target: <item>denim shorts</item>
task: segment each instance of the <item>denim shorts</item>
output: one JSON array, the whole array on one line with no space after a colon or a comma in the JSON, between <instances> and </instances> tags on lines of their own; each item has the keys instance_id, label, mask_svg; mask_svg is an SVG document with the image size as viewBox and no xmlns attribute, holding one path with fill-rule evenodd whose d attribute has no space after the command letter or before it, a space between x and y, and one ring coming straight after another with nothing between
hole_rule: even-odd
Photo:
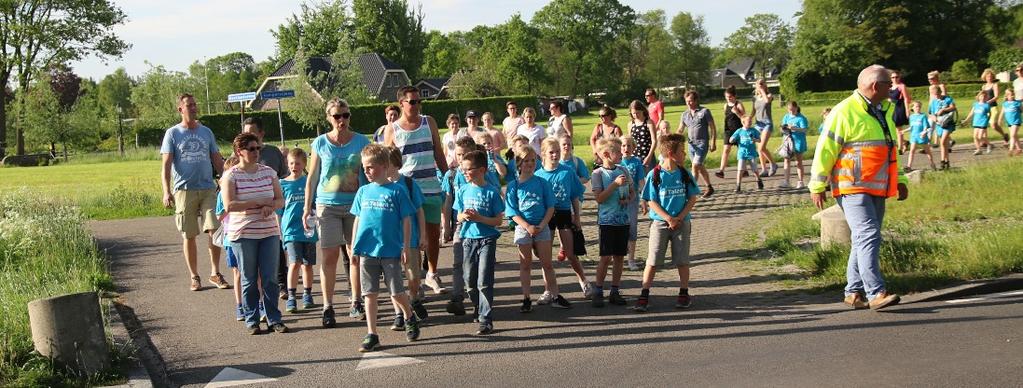
<instances>
[{"instance_id":1,"label":"denim shorts","mask_svg":"<svg viewBox=\"0 0 1023 388\"><path fill-rule=\"evenodd\" d=\"M284 248L288 263L289 264L316 265L316 242L290 241L284 243Z\"/></svg>"},{"instance_id":2,"label":"denim shorts","mask_svg":"<svg viewBox=\"0 0 1023 388\"><path fill-rule=\"evenodd\" d=\"M767 132L769 135L772 130L773 130L773 126L772 122L756 120L754 124L754 128L755 128L759 131L763 132Z\"/></svg>"},{"instance_id":3,"label":"denim shorts","mask_svg":"<svg viewBox=\"0 0 1023 388\"><path fill-rule=\"evenodd\" d=\"M706 144L699 144L689 143L689 151L691 160L693 165L703 165L708 152L708 148Z\"/></svg>"},{"instance_id":4,"label":"denim shorts","mask_svg":"<svg viewBox=\"0 0 1023 388\"><path fill-rule=\"evenodd\" d=\"M546 226L535 236L530 236L527 230L516 224L514 234L514 243L518 245L530 245L535 242L544 241L552 241L552 234L550 228Z\"/></svg>"},{"instance_id":5,"label":"denim shorts","mask_svg":"<svg viewBox=\"0 0 1023 388\"><path fill-rule=\"evenodd\" d=\"M234 253L233 248L227 244L223 247L225 248L227 259L227 266L230 268L235 268L235 269L239 268L237 256Z\"/></svg>"},{"instance_id":6,"label":"denim shorts","mask_svg":"<svg viewBox=\"0 0 1023 388\"><path fill-rule=\"evenodd\" d=\"M360 261L361 291L363 297L376 294L380 291L379 286L379 281L382 275L392 296L401 294L405 292L405 287L402 276L403 266L400 258L382 258L367 256L363 256Z\"/></svg>"}]
</instances>

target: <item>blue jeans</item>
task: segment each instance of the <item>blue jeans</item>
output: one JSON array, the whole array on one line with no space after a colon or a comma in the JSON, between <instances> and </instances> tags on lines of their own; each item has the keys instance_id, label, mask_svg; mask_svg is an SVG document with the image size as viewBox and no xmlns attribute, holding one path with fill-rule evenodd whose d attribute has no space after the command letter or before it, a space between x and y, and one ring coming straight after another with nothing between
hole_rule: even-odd
<instances>
[{"instance_id":1,"label":"blue jeans","mask_svg":"<svg viewBox=\"0 0 1023 388\"><path fill-rule=\"evenodd\" d=\"M838 197L838 203L842 208L851 231L851 250L847 267L847 285L844 290L846 295L865 291L868 299L872 299L879 293L885 290L885 284L880 270L879 257L882 240L881 228L885 210L885 198L866 194L852 194Z\"/></svg>"},{"instance_id":2,"label":"blue jeans","mask_svg":"<svg viewBox=\"0 0 1023 388\"><path fill-rule=\"evenodd\" d=\"M482 238L463 238L462 242L464 254L463 261L464 281L467 286L470 298L477 308L478 317L480 324L490 324L492 320L491 314L493 302L494 284L496 257L496 245L498 236Z\"/></svg>"},{"instance_id":3,"label":"blue jeans","mask_svg":"<svg viewBox=\"0 0 1023 388\"><path fill-rule=\"evenodd\" d=\"M259 325L259 318L258 303L260 298L259 279L262 279L262 302L270 325L281 322L281 313L278 307L278 298L279 286L277 282L277 273L279 264L280 246L280 239L277 235L260 239L240 239L229 243L238 259L241 276L242 298L246 327L253 327Z\"/></svg>"}]
</instances>

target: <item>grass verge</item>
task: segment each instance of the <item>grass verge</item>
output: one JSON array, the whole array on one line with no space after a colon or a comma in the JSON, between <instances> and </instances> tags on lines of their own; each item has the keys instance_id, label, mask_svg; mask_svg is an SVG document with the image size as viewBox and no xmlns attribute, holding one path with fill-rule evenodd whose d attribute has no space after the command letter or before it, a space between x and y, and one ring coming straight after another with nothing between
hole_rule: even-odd
<instances>
[{"instance_id":1,"label":"grass verge","mask_svg":"<svg viewBox=\"0 0 1023 388\"><path fill-rule=\"evenodd\" d=\"M119 369L123 356L116 348L112 348L115 364L114 369L91 376L78 376L57 366L33 351L27 304L30 300L78 292L112 290L112 277L107 272L106 261L95 245L91 235L84 225L85 217L77 208L64 203L44 200L30 192L22 190L0 195L0 312L0 331L3 335L0 339L0 386L72 386L95 385L122 379Z\"/></svg>"},{"instance_id":2,"label":"grass verge","mask_svg":"<svg viewBox=\"0 0 1023 388\"><path fill-rule=\"evenodd\" d=\"M1023 160L1015 159L974 165L965 170L927 174L923 183L910 186L910 198L902 202L888 200L881 257L881 269L892 292L916 292L962 280L990 278L1014 272L1023 272L1023 221L1017 216L1023 209L1023 203L1012 194L1023 190L1023 183L1018 172L1023 166ZM819 244L819 225L808 218L817 211L810 204L776 210L766 221L758 245L768 253L767 265L777 268L794 265L800 269L802 278L791 282L797 287L824 290L841 289L845 284L845 272L849 247L822 248Z\"/></svg>"}]
</instances>

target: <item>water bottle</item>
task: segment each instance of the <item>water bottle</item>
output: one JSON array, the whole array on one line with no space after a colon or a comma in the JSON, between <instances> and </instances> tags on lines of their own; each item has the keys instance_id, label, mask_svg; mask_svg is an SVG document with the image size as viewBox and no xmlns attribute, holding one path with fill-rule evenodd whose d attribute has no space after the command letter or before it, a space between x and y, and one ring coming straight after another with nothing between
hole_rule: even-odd
<instances>
[{"instance_id":1,"label":"water bottle","mask_svg":"<svg viewBox=\"0 0 1023 388\"><path fill-rule=\"evenodd\" d=\"M316 233L317 225L318 221L316 215L309 215L306 220L306 224L310 227L304 230L304 233L307 238L312 238Z\"/></svg>"}]
</instances>

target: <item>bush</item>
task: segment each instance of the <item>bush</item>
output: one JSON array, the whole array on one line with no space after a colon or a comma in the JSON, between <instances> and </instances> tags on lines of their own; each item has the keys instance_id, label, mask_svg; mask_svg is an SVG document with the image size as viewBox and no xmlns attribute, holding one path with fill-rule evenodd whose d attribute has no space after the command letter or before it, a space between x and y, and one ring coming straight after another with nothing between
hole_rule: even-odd
<instances>
[{"instance_id":1,"label":"bush","mask_svg":"<svg viewBox=\"0 0 1023 388\"><path fill-rule=\"evenodd\" d=\"M969 59L961 59L954 62L948 75L946 82L967 82L977 80L979 79L980 73L978 64L974 61Z\"/></svg>"}]
</instances>

